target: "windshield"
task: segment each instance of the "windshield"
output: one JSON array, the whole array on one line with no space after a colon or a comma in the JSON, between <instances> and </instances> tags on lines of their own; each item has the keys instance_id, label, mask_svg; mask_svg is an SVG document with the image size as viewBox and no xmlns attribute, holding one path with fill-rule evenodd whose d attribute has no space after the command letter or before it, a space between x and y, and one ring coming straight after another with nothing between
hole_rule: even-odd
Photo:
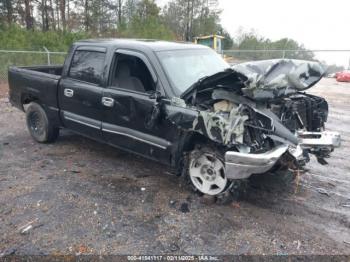
<instances>
[{"instance_id":1,"label":"windshield","mask_svg":"<svg viewBox=\"0 0 350 262\"><path fill-rule=\"evenodd\" d=\"M163 51L157 52L158 56L171 84L175 90L174 90L177 95L181 94L201 78L215 74L229 68L229 66L217 53L210 49L189 49L185 50L179 50Z\"/></svg>"}]
</instances>

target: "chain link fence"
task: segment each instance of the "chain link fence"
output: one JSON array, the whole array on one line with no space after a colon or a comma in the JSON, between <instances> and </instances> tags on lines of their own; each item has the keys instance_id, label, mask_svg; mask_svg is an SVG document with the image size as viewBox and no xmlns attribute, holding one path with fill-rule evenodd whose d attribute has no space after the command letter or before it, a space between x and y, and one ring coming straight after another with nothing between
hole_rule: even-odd
<instances>
[{"instance_id":1,"label":"chain link fence","mask_svg":"<svg viewBox=\"0 0 350 262\"><path fill-rule=\"evenodd\" d=\"M270 59L281 58L288 58L309 60L316 59L322 61L327 61L327 65L332 63L341 65L347 70L350 66L350 50L224 50L223 54L226 60L231 64L235 64L250 61ZM45 65L63 64L66 54L65 52L53 52L43 48L47 51L33 51L11 50L0 50L0 85L7 85L8 76L7 71L9 66L13 65L20 66Z\"/></svg>"},{"instance_id":2,"label":"chain link fence","mask_svg":"<svg viewBox=\"0 0 350 262\"><path fill-rule=\"evenodd\" d=\"M341 66L344 69L350 69L350 49L348 50L225 50L222 52L224 56L226 61L232 65L244 62L271 59L285 58L288 59L315 60L322 62L324 62L328 65L337 65L338 67L333 66L334 70L340 70Z\"/></svg>"},{"instance_id":3,"label":"chain link fence","mask_svg":"<svg viewBox=\"0 0 350 262\"><path fill-rule=\"evenodd\" d=\"M46 65L63 64L66 54L65 52L60 52L40 51L4 50L0 50L0 84L7 84L8 78L8 67L13 65L20 66Z\"/></svg>"},{"instance_id":4,"label":"chain link fence","mask_svg":"<svg viewBox=\"0 0 350 262\"><path fill-rule=\"evenodd\" d=\"M232 64L236 64L251 61L265 60L270 59L289 58L309 60L313 57L313 51L285 50L223 50L223 54L228 62L229 61Z\"/></svg>"}]
</instances>

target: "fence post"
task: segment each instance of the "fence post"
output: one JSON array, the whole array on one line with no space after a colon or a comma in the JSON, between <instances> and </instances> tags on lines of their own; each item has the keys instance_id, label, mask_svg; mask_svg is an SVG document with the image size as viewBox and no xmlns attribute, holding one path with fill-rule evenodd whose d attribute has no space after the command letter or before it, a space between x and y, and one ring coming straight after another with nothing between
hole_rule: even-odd
<instances>
[{"instance_id":1,"label":"fence post","mask_svg":"<svg viewBox=\"0 0 350 262\"><path fill-rule=\"evenodd\" d=\"M51 64L50 59L50 53L48 49L44 46L43 47L44 49L47 54L47 62L49 66Z\"/></svg>"}]
</instances>

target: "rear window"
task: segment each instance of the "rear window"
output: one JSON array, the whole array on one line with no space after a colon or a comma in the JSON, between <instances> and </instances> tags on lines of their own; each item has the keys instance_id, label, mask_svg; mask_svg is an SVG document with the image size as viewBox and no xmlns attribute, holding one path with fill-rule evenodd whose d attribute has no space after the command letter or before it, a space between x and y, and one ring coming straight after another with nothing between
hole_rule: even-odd
<instances>
[{"instance_id":1,"label":"rear window","mask_svg":"<svg viewBox=\"0 0 350 262\"><path fill-rule=\"evenodd\" d=\"M86 82L92 83L97 85L101 84L101 78L103 71L104 61L105 57L105 53L95 51L77 50L74 54L69 73L69 77Z\"/></svg>"}]
</instances>

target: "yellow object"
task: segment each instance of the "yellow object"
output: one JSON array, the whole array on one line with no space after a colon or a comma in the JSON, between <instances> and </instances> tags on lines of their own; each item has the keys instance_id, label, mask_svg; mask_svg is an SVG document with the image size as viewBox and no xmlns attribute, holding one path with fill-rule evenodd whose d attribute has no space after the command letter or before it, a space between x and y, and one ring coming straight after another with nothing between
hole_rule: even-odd
<instances>
[{"instance_id":1,"label":"yellow object","mask_svg":"<svg viewBox=\"0 0 350 262\"><path fill-rule=\"evenodd\" d=\"M201 44L210 47L219 53L223 52L222 51L222 47L221 40L225 38L225 37L218 35L215 34L211 35L195 37L194 39L194 43L197 44Z\"/></svg>"}]
</instances>

